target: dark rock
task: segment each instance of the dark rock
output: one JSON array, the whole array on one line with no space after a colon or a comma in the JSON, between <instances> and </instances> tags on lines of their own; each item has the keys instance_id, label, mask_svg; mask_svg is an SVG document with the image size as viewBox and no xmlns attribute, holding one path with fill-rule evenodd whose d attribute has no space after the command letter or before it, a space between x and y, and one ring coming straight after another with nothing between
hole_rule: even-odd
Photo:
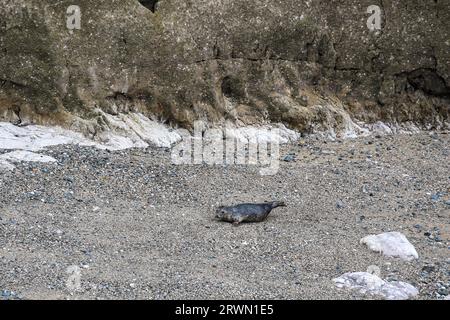
<instances>
[{"instance_id":1,"label":"dark rock","mask_svg":"<svg viewBox=\"0 0 450 320\"><path fill-rule=\"evenodd\" d=\"M432 195L431 198L433 201L437 201L441 199L445 194L444 192L437 192L437 193Z\"/></svg>"},{"instance_id":2,"label":"dark rock","mask_svg":"<svg viewBox=\"0 0 450 320\"><path fill-rule=\"evenodd\" d=\"M74 182L74 178L71 176L67 176L63 178L63 180L69 182L69 183L73 183Z\"/></svg>"},{"instance_id":3,"label":"dark rock","mask_svg":"<svg viewBox=\"0 0 450 320\"><path fill-rule=\"evenodd\" d=\"M336 203L336 207L339 209L345 208L345 204L342 200L338 200Z\"/></svg>"},{"instance_id":4,"label":"dark rock","mask_svg":"<svg viewBox=\"0 0 450 320\"><path fill-rule=\"evenodd\" d=\"M11 297L12 296L12 292L8 290L2 290L1 292L1 296L7 298Z\"/></svg>"},{"instance_id":5,"label":"dark rock","mask_svg":"<svg viewBox=\"0 0 450 320\"><path fill-rule=\"evenodd\" d=\"M449 290L445 288L439 288L437 292L439 292L437 293L443 296L445 296L449 295Z\"/></svg>"},{"instance_id":6,"label":"dark rock","mask_svg":"<svg viewBox=\"0 0 450 320\"><path fill-rule=\"evenodd\" d=\"M435 271L435 266L431 265L427 265L423 267L422 270L423 271L427 273L427 274L431 273Z\"/></svg>"},{"instance_id":7,"label":"dark rock","mask_svg":"<svg viewBox=\"0 0 450 320\"><path fill-rule=\"evenodd\" d=\"M290 154L286 155L284 158L283 156L283 161L287 162L291 162L295 161L296 157L295 154Z\"/></svg>"},{"instance_id":8,"label":"dark rock","mask_svg":"<svg viewBox=\"0 0 450 320\"><path fill-rule=\"evenodd\" d=\"M158 3L159 0L139 0L140 3L145 7L154 13L156 11Z\"/></svg>"}]
</instances>

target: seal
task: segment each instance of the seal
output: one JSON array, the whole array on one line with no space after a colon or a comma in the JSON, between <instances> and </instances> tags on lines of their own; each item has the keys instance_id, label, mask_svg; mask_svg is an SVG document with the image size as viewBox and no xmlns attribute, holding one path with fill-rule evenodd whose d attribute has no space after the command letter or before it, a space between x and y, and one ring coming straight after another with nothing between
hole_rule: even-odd
<instances>
[{"instance_id":1,"label":"seal","mask_svg":"<svg viewBox=\"0 0 450 320\"><path fill-rule=\"evenodd\" d=\"M241 204L234 206L221 206L216 209L216 218L222 221L230 222L236 226L243 222L261 222L265 220L269 214L274 208L286 206L284 202L280 201L273 201L275 202L270 202L258 204Z\"/></svg>"}]
</instances>

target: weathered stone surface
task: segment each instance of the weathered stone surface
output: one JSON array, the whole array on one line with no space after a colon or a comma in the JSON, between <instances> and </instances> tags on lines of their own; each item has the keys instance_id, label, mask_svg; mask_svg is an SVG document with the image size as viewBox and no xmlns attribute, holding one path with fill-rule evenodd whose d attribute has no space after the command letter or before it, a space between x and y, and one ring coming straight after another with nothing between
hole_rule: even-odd
<instances>
[{"instance_id":1,"label":"weathered stone surface","mask_svg":"<svg viewBox=\"0 0 450 320\"><path fill-rule=\"evenodd\" d=\"M376 275L365 272L355 272L351 273L346 273L337 278L333 279L337 287L347 289L356 290L364 294L381 296L388 300L405 300L416 297L419 293L417 289L413 286L411 284L400 281L396 281L388 282L380 278Z\"/></svg>"},{"instance_id":2,"label":"weathered stone surface","mask_svg":"<svg viewBox=\"0 0 450 320\"><path fill-rule=\"evenodd\" d=\"M57 160L49 156L48 156L41 154L23 150L16 150L18 151L14 151L0 155L0 159L3 161L18 162L26 161L27 162L45 162L43 163L52 162L57 162Z\"/></svg>"},{"instance_id":3,"label":"weathered stone surface","mask_svg":"<svg viewBox=\"0 0 450 320\"><path fill-rule=\"evenodd\" d=\"M15 168L15 166L11 164L7 161L3 159L0 159L0 173L8 172L9 171L13 171Z\"/></svg>"},{"instance_id":4,"label":"weathered stone surface","mask_svg":"<svg viewBox=\"0 0 450 320\"><path fill-rule=\"evenodd\" d=\"M1 0L0 19L0 120L33 122L41 124L60 124L80 130L93 136L110 125L103 112L113 115L124 112L137 111L189 128L197 118L216 124L228 120L241 124L281 122L301 131L328 129L345 130L346 112L353 118L367 122L412 122L441 128L449 122L450 96L450 7L445 0L410 1L390 0L342 0L331 3L326 0L302 1L244 0L240 1L218 0L187 1L183 0L144 1L144 6L137 0L75 0L81 11L81 30L67 30L67 9L75 1L25 0ZM376 33L367 28L367 6L376 4L382 8L382 30Z\"/></svg>"},{"instance_id":5,"label":"weathered stone surface","mask_svg":"<svg viewBox=\"0 0 450 320\"><path fill-rule=\"evenodd\" d=\"M389 232L376 235L370 235L365 237L360 240L360 243L367 245L370 250L381 253L387 256L393 257L397 257L407 261L411 261L419 257L417 252L415 248L402 233L398 232Z\"/></svg>"}]
</instances>

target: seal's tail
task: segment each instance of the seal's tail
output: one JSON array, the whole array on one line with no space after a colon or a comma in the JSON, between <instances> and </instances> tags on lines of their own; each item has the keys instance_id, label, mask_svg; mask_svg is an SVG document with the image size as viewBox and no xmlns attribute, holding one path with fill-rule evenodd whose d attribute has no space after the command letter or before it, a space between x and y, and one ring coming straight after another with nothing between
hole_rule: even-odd
<instances>
[{"instance_id":1,"label":"seal's tail","mask_svg":"<svg viewBox=\"0 0 450 320\"><path fill-rule=\"evenodd\" d=\"M273 202L272 203L272 208L283 207L287 206L286 205L284 201L275 201Z\"/></svg>"}]
</instances>

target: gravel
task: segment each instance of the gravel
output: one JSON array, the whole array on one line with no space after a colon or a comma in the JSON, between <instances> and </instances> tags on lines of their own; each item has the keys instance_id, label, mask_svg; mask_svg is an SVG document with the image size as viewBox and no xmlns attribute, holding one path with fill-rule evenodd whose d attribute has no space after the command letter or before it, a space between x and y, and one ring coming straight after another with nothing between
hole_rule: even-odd
<instances>
[{"instance_id":1,"label":"gravel","mask_svg":"<svg viewBox=\"0 0 450 320\"><path fill-rule=\"evenodd\" d=\"M450 287L449 240L450 207L442 199L450 194L450 162L447 155L450 147L450 134L438 134L438 139L423 133L329 142L307 137L295 145L284 146L281 154L295 154L295 161L281 161L278 175L260 176L256 167L244 166L171 165L169 150L150 148L111 152L71 145L52 147L41 153L56 159L57 163L19 163L13 172L0 172L0 299L220 299L357 299L378 298L335 287L332 279L348 272L363 272L372 266L378 266L383 279L391 278L413 284L419 291L418 299L444 299ZM272 213L264 223L235 226L213 220L215 206L259 201L284 200L288 206ZM358 241L368 235L393 231L402 232L419 252L419 259L409 262L383 256L368 249Z\"/></svg>"}]
</instances>

